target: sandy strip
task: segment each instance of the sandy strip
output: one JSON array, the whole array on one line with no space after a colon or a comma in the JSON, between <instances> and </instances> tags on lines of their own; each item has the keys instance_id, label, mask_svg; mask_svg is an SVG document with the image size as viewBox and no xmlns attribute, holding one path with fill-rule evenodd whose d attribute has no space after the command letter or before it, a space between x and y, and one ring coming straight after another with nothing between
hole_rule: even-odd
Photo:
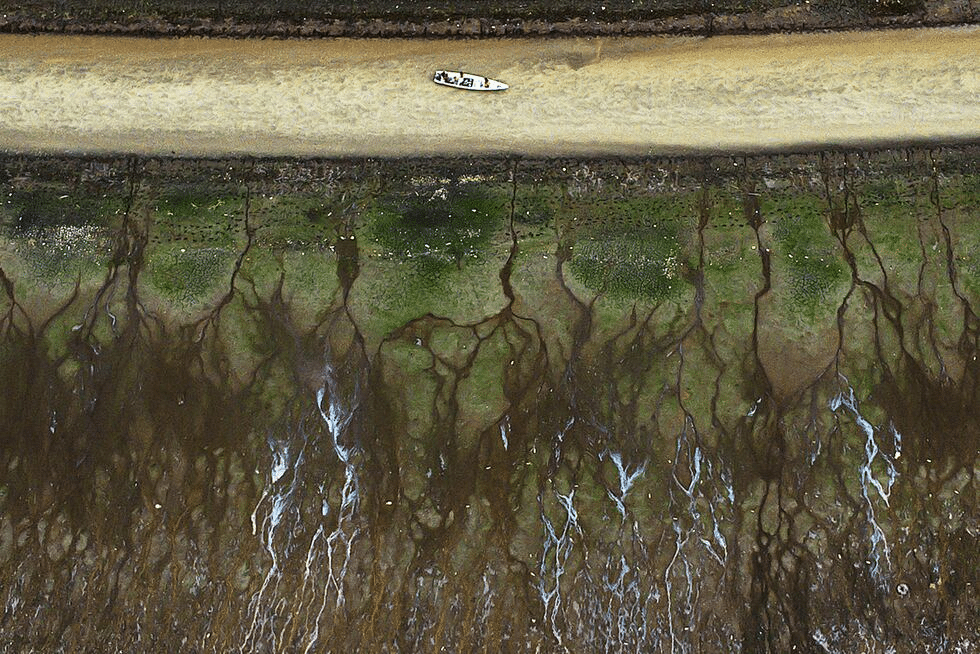
<instances>
[{"instance_id":1,"label":"sandy strip","mask_svg":"<svg viewBox=\"0 0 980 654\"><path fill-rule=\"evenodd\" d=\"M0 150L28 152L121 152L192 155L262 154L311 156L396 155L510 152L532 154L634 154L694 151L745 151L830 145L870 145L908 141L980 138L980 27L942 29L704 38L648 37L643 38L473 41L367 40L264 41L183 39L147 40L110 37L0 36ZM429 79L436 68L463 69L506 81L512 89L492 95L435 86Z\"/></svg>"}]
</instances>

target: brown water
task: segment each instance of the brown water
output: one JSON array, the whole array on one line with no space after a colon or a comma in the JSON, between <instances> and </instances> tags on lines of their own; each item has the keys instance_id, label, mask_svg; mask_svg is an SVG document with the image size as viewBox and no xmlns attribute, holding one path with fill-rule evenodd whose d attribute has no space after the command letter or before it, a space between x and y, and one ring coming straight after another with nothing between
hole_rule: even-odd
<instances>
[{"instance_id":1,"label":"brown water","mask_svg":"<svg viewBox=\"0 0 980 654\"><path fill-rule=\"evenodd\" d=\"M5 651L278 652L971 652L978 646L977 362L980 261L977 151L948 150L777 158L670 161L191 162L4 159L0 258L0 649Z\"/></svg>"},{"instance_id":2,"label":"brown water","mask_svg":"<svg viewBox=\"0 0 980 654\"><path fill-rule=\"evenodd\" d=\"M166 40L48 36L4 36L0 41L0 149L32 152L122 152L189 155L264 154L324 156L510 152L536 155L754 151L820 145L896 143L977 138L980 119L979 31L973 27L937 29L732 37L445 41L391 40L244 41L188 39ZM465 93L431 84L431 75L439 68L471 70L510 83L511 89L501 94Z\"/></svg>"}]
</instances>

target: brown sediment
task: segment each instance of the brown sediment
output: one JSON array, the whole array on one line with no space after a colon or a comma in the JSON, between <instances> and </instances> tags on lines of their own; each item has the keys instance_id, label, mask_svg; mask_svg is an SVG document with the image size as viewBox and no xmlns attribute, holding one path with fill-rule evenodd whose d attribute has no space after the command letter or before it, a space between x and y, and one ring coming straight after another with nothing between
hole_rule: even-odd
<instances>
[{"instance_id":1,"label":"brown sediment","mask_svg":"<svg viewBox=\"0 0 980 654\"><path fill-rule=\"evenodd\" d=\"M149 40L101 37L11 36L0 38L0 108L6 119L0 130L0 149L19 152L123 152L158 155L390 156L471 154L578 155L762 151L904 142L949 142L980 138L979 28L913 30L704 38L668 37L480 41L342 40L307 41ZM497 94L475 94L433 86L431 71L445 67L473 70L510 83L510 90Z\"/></svg>"},{"instance_id":2,"label":"brown sediment","mask_svg":"<svg viewBox=\"0 0 980 654\"><path fill-rule=\"evenodd\" d=\"M815 334L808 334L801 339L799 332L783 333L775 326L759 330L758 354L761 367L772 386L772 392L777 399L784 400L793 397L803 390L814 386L832 365L837 351L837 333L835 329L825 329Z\"/></svg>"}]
</instances>

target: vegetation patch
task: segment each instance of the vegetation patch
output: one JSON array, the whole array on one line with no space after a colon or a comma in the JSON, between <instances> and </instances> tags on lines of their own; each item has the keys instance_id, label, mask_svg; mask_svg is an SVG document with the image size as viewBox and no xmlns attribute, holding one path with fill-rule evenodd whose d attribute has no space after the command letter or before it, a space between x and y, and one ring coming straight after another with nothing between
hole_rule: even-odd
<instances>
[{"instance_id":1,"label":"vegetation patch","mask_svg":"<svg viewBox=\"0 0 980 654\"><path fill-rule=\"evenodd\" d=\"M558 190L546 187L537 187L530 191L522 192L517 200L515 210L515 221L525 226L533 228L545 228L553 226L556 214L559 212L560 202Z\"/></svg>"},{"instance_id":2,"label":"vegetation patch","mask_svg":"<svg viewBox=\"0 0 980 654\"><path fill-rule=\"evenodd\" d=\"M64 187L40 186L28 189L12 190L3 204L2 221L8 233L14 236L25 236L66 227L88 228L109 226L114 218L125 211L125 199L107 194L76 192Z\"/></svg>"},{"instance_id":3,"label":"vegetation patch","mask_svg":"<svg viewBox=\"0 0 980 654\"><path fill-rule=\"evenodd\" d=\"M907 188L907 183L901 179L875 179L864 184L861 190L860 197L862 206L873 206L888 209L908 206L908 197L912 194Z\"/></svg>"},{"instance_id":4,"label":"vegetation patch","mask_svg":"<svg viewBox=\"0 0 980 654\"><path fill-rule=\"evenodd\" d=\"M942 203L943 210L955 209L974 210L977 200L980 196L980 174L968 174L966 175L953 175L943 179L943 183L939 191L939 198Z\"/></svg>"},{"instance_id":5,"label":"vegetation patch","mask_svg":"<svg viewBox=\"0 0 980 654\"><path fill-rule=\"evenodd\" d=\"M795 304L811 312L815 311L817 307L825 304L830 300L832 292L845 277L843 268L838 261L834 260L823 261L811 259L793 259L789 267L791 277L792 299Z\"/></svg>"},{"instance_id":6,"label":"vegetation patch","mask_svg":"<svg viewBox=\"0 0 980 654\"><path fill-rule=\"evenodd\" d=\"M300 250L321 247L335 235L346 212L343 205L334 198L313 196L307 197L286 195L255 199L251 204L250 223L256 230L256 245L285 250Z\"/></svg>"},{"instance_id":7,"label":"vegetation patch","mask_svg":"<svg viewBox=\"0 0 980 654\"><path fill-rule=\"evenodd\" d=\"M63 226L56 228L47 228L43 230L36 230L29 235L13 241L15 250L23 261L33 280L49 287L73 283L76 279L88 277L106 266L111 256L111 245L107 236L103 230L84 226Z\"/></svg>"},{"instance_id":8,"label":"vegetation patch","mask_svg":"<svg viewBox=\"0 0 980 654\"><path fill-rule=\"evenodd\" d=\"M231 251L220 248L181 248L176 246L155 253L149 260L148 277L152 287L163 294L167 300L178 306L184 307L204 301L222 284L226 284L234 256Z\"/></svg>"},{"instance_id":9,"label":"vegetation patch","mask_svg":"<svg viewBox=\"0 0 980 654\"><path fill-rule=\"evenodd\" d=\"M680 285L678 277L680 246L675 232L667 225L657 228L649 228L639 232L605 236L593 236L581 239L574 244L570 268L577 279L591 289L615 298L662 300L673 294Z\"/></svg>"},{"instance_id":10,"label":"vegetation patch","mask_svg":"<svg viewBox=\"0 0 980 654\"><path fill-rule=\"evenodd\" d=\"M466 189L452 190L440 187L427 197L414 197L395 205L381 206L369 215L369 236L377 245L383 258L399 261L411 260L418 280L427 285L437 285L448 272L462 268L465 263L484 258L494 234L498 231L508 211L505 202L488 194Z\"/></svg>"},{"instance_id":11,"label":"vegetation patch","mask_svg":"<svg viewBox=\"0 0 980 654\"><path fill-rule=\"evenodd\" d=\"M825 221L819 199L811 196L797 196L784 198L771 198L763 204L763 212L773 225L772 233L778 250L780 268L788 274L791 302L796 309L803 310L811 319L819 307L824 306L830 301L837 286L846 280L845 270L835 252L834 243Z\"/></svg>"},{"instance_id":12,"label":"vegetation patch","mask_svg":"<svg viewBox=\"0 0 980 654\"><path fill-rule=\"evenodd\" d=\"M236 235L244 226L244 200L233 193L222 194L214 193L214 189L207 191L180 188L169 190L153 201L152 208L157 218L151 243L181 241L193 244L204 244L215 247L232 245Z\"/></svg>"},{"instance_id":13,"label":"vegetation patch","mask_svg":"<svg viewBox=\"0 0 980 654\"><path fill-rule=\"evenodd\" d=\"M125 209L124 201L109 195L74 193L63 186L39 186L29 189L17 189L9 192L6 199L0 207L0 222L3 234L10 239L11 248L23 261L33 280L49 287L70 283L79 278L96 272L108 263L112 250L112 236L110 225Z\"/></svg>"}]
</instances>

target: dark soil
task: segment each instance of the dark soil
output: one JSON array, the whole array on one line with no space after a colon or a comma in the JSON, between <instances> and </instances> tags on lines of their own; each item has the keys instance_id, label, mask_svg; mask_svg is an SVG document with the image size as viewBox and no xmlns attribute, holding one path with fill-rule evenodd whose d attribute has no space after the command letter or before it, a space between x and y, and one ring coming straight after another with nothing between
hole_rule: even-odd
<instances>
[{"instance_id":1,"label":"dark soil","mask_svg":"<svg viewBox=\"0 0 980 654\"><path fill-rule=\"evenodd\" d=\"M932 26L975 22L980 14L980 0L751 0L689 1L609 0L605 3L580 0L523 2L515 0L488 3L477 0L413 2L326 2L219 0L196 2L177 0L120 1L96 0L78 8L60 0L0 1L0 33L34 33L45 32L169 37L196 36L243 38L366 37L511 37L575 35L580 36L650 34L726 34L756 32Z\"/></svg>"}]
</instances>

